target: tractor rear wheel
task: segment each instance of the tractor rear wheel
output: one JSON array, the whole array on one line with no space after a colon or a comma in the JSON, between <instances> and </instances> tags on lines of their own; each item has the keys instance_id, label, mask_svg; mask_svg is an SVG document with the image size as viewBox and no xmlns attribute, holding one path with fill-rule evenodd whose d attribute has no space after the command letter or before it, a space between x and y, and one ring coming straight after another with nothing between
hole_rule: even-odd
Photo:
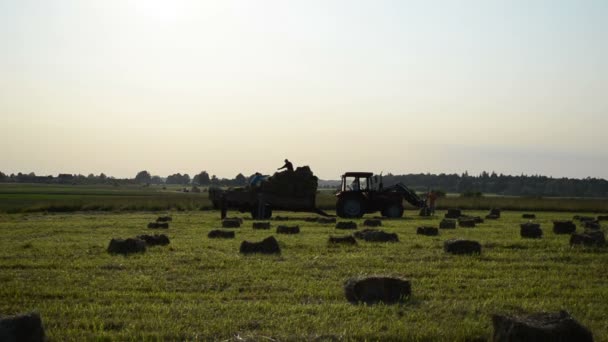
<instances>
[{"instance_id":1,"label":"tractor rear wheel","mask_svg":"<svg viewBox=\"0 0 608 342\"><path fill-rule=\"evenodd\" d=\"M382 215L389 218L398 218L403 216L404 209L402 205L398 204L394 203L396 204L390 204L385 208L382 211Z\"/></svg>"},{"instance_id":2,"label":"tractor rear wheel","mask_svg":"<svg viewBox=\"0 0 608 342\"><path fill-rule=\"evenodd\" d=\"M360 200L353 198L349 198L342 200L338 201L337 206L337 212L338 216L345 218L358 218L362 217L364 213L362 204Z\"/></svg>"}]
</instances>

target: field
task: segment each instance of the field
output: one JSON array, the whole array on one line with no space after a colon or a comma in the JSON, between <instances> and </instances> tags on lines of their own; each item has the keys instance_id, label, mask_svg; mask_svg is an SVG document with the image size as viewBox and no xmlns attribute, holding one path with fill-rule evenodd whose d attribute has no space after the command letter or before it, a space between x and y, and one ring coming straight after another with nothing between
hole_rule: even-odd
<instances>
[{"instance_id":1,"label":"field","mask_svg":"<svg viewBox=\"0 0 608 342\"><path fill-rule=\"evenodd\" d=\"M383 229L399 234L399 243L360 243L352 247L332 247L327 244L328 236L345 234L332 225L304 222L301 214L277 213L291 218L288 224L300 224L302 234L287 236L268 231L251 229L251 221L247 218L232 240L208 239L207 232L219 226L218 213L213 211L32 213L0 214L0 314L39 311L51 341L88 340L106 341L151 340L406 340L483 341L492 337L490 314L566 310L593 331L596 341L608 341L608 306L607 249L569 248L568 236L552 234L551 219L571 219L572 213L536 212L545 234L540 240L521 239L519 233L522 212L504 212L501 219L484 223L475 228L442 229L438 238L415 235L415 228L423 224L437 226L442 212L436 218L421 218L411 209L403 220L383 220ZM412 281L412 295L403 305L352 305L345 300L342 285L350 276L380 274L404 276ZM174 218L167 233L171 240L170 246L149 248L146 253L127 257L107 254L106 249L110 238L124 238L152 232L145 224L167 212ZM237 251L242 240L260 240L271 235L276 236L282 249L281 256L242 256ZM454 256L443 253L443 241L453 237L471 238L480 241L484 249L479 256ZM486 211L466 211L473 215L485 215ZM273 228L281 222L272 221Z\"/></svg>"},{"instance_id":2,"label":"field","mask_svg":"<svg viewBox=\"0 0 608 342\"><path fill-rule=\"evenodd\" d=\"M180 191L184 187L178 186L154 186L144 187L135 185L121 186L100 185L94 186L76 185L30 184L0 184L0 213L55 212L96 211L142 211L175 210L179 211L212 209L212 205L205 190L200 193L185 193ZM532 198L493 196L486 196L479 198L466 198L457 195L439 199L436 206L440 209L454 208L486 210L492 208L511 210L559 211L608 213L608 200L599 198ZM332 189L323 189L318 192L316 203L319 208L326 210L335 210L335 197Z\"/></svg>"}]
</instances>

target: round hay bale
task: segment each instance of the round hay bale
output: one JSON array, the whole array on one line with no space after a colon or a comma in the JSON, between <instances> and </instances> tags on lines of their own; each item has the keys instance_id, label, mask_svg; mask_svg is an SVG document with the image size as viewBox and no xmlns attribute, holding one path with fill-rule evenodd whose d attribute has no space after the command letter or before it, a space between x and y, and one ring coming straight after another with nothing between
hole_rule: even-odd
<instances>
[{"instance_id":1,"label":"round hay bale","mask_svg":"<svg viewBox=\"0 0 608 342\"><path fill-rule=\"evenodd\" d=\"M127 239L113 239L111 240L107 249L108 253L113 254L121 254L125 255L135 253L142 253L146 251L146 242L142 240L138 239L129 238Z\"/></svg>"},{"instance_id":2,"label":"round hay bale","mask_svg":"<svg viewBox=\"0 0 608 342\"><path fill-rule=\"evenodd\" d=\"M602 247L606 245L606 239L604 233L601 231L597 230L595 231L586 231L582 233L575 233L571 235L570 240L570 245L575 246L579 245L591 247Z\"/></svg>"},{"instance_id":3,"label":"round hay bale","mask_svg":"<svg viewBox=\"0 0 608 342\"><path fill-rule=\"evenodd\" d=\"M222 220L222 228L239 228L241 225L241 220L237 219L227 219L229 218Z\"/></svg>"},{"instance_id":4,"label":"round hay bale","mask_svg":"<svg viewBox=\"0 0 608 342\"><path fill-rule=\"evenodd\" d=\"M297 226L291 226L279 225L276 230L276 233L279 234L299 234L300 232L300 227L296 225Z\"/></svg>"},{"instance_id":5,"label":"round hay bale","mask_svg":"<svg viewBox=\"0 0 608 342\"><path fill-rule=\"evenodd\" d=\"M458 219L461 215L462 217L462 213L460 209L456 209L453 208L449 209L448 208L446 215L445 213L445 218L452 219Z\"/></svg>"},{"instance_id":6,"label":"round hay bale","mask_svg":"<svg viewBox=\"0 0 608 342\"><path fill-rule=\"evenodd\" d=\"M351 278L346 281L344 285L345 298L351 303L355 304L359 303L372 304L378 303L391 304L402 302L411 296L411 285L410 281L399 277L376 276Z\"/></svg>"},{"instance_id":7,"label":"round hay bale","mask_svg":"<svg viewBox=\"0 0 608 342\"><path fill-rule=\"evenodd\" d=\"M341 222L337 222L335 228L338 229L357 229L357 224L353 221L339 221Z\"/></svg>"},{"instance_id":8,"label":"round hay bale","mask_svg":"<svg viewBox=\"0 0 608 342\"><path fill-rule=\"evenodd\" d=\"M557 221L553 221L553 232L556 234L570 234L575 232L576 230L576 225L571 221L563 221L555 220Z\"/></svg>"},{"instance_id":9,"label":"round hay bale","mask_svg":"<svg viewBox=\"0 0 608 342\"><path fill-rule=\"evenodd\" d=\"M156 222L168 222L172 221L172 217L168 216L159 216L156 220Z\"/></svg>"},{"instance_id":10,"label":"round hay bale","mask_svg":"<svg viewBox=\"0 0 608 342\"><path fill-rule=\"evenodd\" d=\"M332 224L336 223L336 218L329 218L321 217L317 219L317 222L321 224Z\"/></svg>"},{"instance_id":11,"label":"round hay bale","mask_svg":"<svg viewBox=\"0 0 608 342\"><path fill-rule=\"evenodd\" d=\"M522 215L522 218L527 219L536 219L536 215L534 214L533 214L526 213Z\"/></svg>"},{"instance_id":12,"label":"round hay bale","mask_svg":"<svg viewBox=\"0 0 608 342\"><path fill-rule=\"evenodd\" d=\"M217 230L212 230L207 234L208 238L221 238L228 239L233 238L235 237L235 233L234 231L230 231L215 229Z\"/></svg>"},{"instance_id":13,"label":"round hay bale","mask_svg":"<svg viewBox=\"0 0 608 342\"><path fill-rule=\"evenodd\" d=\"M398 242L399 240L397 233L388 233L380 230L372 229L366 229L366 230L355 232L354 237L364 240L368 242Z\"/></svg>"},{"instance_id":14,"label":"round hay bale","mask_svg":"<svg viewBox=\"0 0 608 342\"><path fill-rule=\"evenodd\" d=\"M453 254L461 255L466 254L481 254L481 244L477 241L461 239L449 239L444 242L444 248L445 252Z\"/></svg>"},{"instance_id":15,"label":"round hay bale","mask_svg":"<svg viewBox=\"0 0 608 342\"><path fill-rule=\"evenodd\" d=\"M169 238L166 235L162 234L156 234L152 235L141 235L137 236L137 240L138 239L145 241L146 245L151 246L161 246L168 245L170 242Z\"/></svg>"},{"instance_id":16,"label":"round hay bale","mask_svg":"<svg viewBox=\"0 0 608 342\"><path fill-rule=\"evenodd\" d=\"M147 227L151 229L168 229L169 227L169 223L165 222L150 222Z\"/></svg>"},{"instance_id":17,"label":"round hay bale","mask_svg":"<svg viewBox=\"0 0 608 342\"><path fill-rule=\"evenodd\" d=\"M472 228L476 227L476 224L475 219L469 218L462 218L458 220L458 225L463 228Z\"/></svg>"},{"instance_id":18,"label":"round hay bale","mask_svg":"<svg viewBox=\"0 0 608 342\"><path fill-rule=\"evenodd\" d=\"M431 236L435 236L439 235L439 231L438 228L434 227L418 227L416 231L416 234L420 235Z\"/></svg>"},{"instance_id":19,"label":"round hay bale","mask_svg":"<svg viewBox=\"0 0 608 342\"><path fill-rule=\"evenodd\" d=\"M0 341L15 342L25 341L26 342L42 342L46 341L45 331L42 322L40 315L34 312L32 313L23 314L12 316L0 317Z\"/></svg>"},{"instance_id":20,"label":"round hay bale","mask_svg":"<svg viewBox=\"0 0 608 342\"><path fill-rule=\"evenodd\" d=\"M280 254L281 252L280 247L277 240L272 236L271 236L259 242L255 242L243 241L240 246L240 253L245 254L252 254L256 253L267 254Z\"/></svg>"},{"instance_id":21,"label":"round hay bale","mask_svg":"<svg viewBox=\"0 0 608 342\"><path fill-rule=\"evenodd\" d=\"M553 313L536 313L524 316L515 317L511 316L495 315L492 316L493 329L493 341L500 342L514 341L525 342L548 341L564 341L593 342L593 336L591 331L582 325L573 318L565 311Z\"/></svg>"},{"instance_id":22,"label":"round hay bale","mask_svg":"<svg viewBox=\"0 0 608 342\"><path fill-rule=\"evenodd\" d=\"M378 219L366 219L363 224L364 226L371 227L377 227L382 226L382 221Z\"/></svg>"},{"instance_id":23,"label":"round hay bale","mask_svg":"<svg viewBox=\"0 0 608 342\"><path fill-rule=\"evenodd\" d=\"M353 236L349 235L347 236L342 236L338 237L330 236L329 239L329 243L332 244L348 244L355 245L357 244L356 240Z\"/></svg>"},{"instance_id":24,"label":"round hay bale","mask_svg":"<svg viewBox=\"0 0 608 342\"><path fill-rule=\"evenodd\" d=\"M583 221L583 224L586 229L598 230L601 228L599 222L595 221Z\"/></svg>"},{"instance_id":25,"label":"round hay bale","mask_svg":"<svg viewBox=\"0 0 608 342\"><path fill-rule=\"evenodd\" d=\"M270 229L270 222L253 222L252 227L254 229Z\"/></svg>"},{"instance_id":26,"label":"round hay bale","mask_svg":"<svg viewBox=\"0 0 608 342\"><path fill-rule=\"evenodd\" d=\"M439 228L442 229L455 229L456 227L456 220L450 219L443 219L440 223Z\"/></svg>"},{"instance_id":27,"label":"round hay bale","mask_svg":"<svg viewBox=\"0 0 608 342\"><path fill-rule=\"evenodd\" d=\"M541 238L543 234L543 232L541 228L540 229L540 224L536 223L529 222L520 225L520 236L523 238Z\"/></svg>"}]
</instances>

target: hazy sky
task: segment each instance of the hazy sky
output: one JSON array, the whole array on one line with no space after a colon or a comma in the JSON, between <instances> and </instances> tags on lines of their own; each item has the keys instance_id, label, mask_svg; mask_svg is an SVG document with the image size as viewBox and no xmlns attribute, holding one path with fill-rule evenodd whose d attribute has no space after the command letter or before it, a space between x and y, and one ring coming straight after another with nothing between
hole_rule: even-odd
<instances>
[{"instance_id":1,"label":"hazy sky","mask_svg":"<svg viewBox=\"0 0 608 342\"><path fill-rule=\"evenodd\" d=\"M206 170L221 177L233 177L236 173L271 172L287 157L296 165L307 164L322 178L336 178L347 169L389 173L489 171L575 177L608 177L608 0L394 1L277 1L45 0L0 0L0 172L13 172L107 174L125 178L144 168L157 175Z\"/></svg>"}]
</instances>

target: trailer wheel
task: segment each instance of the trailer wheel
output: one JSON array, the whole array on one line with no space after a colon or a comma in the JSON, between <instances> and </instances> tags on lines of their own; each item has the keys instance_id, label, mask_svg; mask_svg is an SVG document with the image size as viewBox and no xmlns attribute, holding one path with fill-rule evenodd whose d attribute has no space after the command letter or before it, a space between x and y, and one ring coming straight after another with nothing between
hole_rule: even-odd
<instances>
[{"instance_id":1,"label":"trailer wheel","mask_svg":"<svg viewBox=\"0 0 608 342\"><path fill-rule=\"evenodd\" d=\"M360 200L353 198L347 198L349 199L340 200L337 204L337 212L338 216L346 218L358 218L362 217L364 213L362 204Z\"/></svg>"},{"instance_id":2,"label":"trailer wheel","mask_svg":"<svg viewBox=\"0 0 608 342\"><path fill-rule=\"evenodd\" d=\"M398 218L403 216L404 209L402 205L398 204L390 204L382 211L382 215L389 218Z\"/></svg>"}]
</instances>

